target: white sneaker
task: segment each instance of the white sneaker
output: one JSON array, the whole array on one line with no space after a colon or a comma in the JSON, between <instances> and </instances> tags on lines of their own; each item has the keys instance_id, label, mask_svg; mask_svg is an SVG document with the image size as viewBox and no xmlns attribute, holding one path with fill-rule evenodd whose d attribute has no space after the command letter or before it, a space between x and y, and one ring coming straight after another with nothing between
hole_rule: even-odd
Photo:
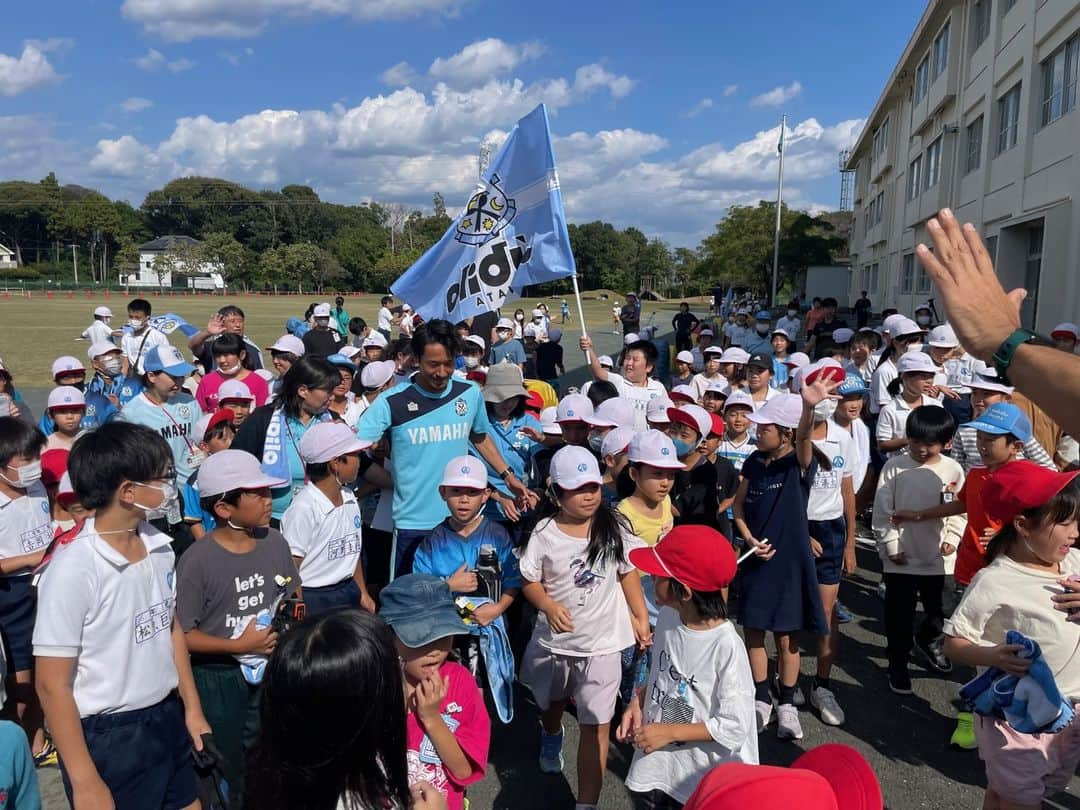
<instances>
[{"instance_id":1,"label":"white sneaker","mask_svg":"<svg viewBox=\"0 0 1080 810\"><path fill-rule=\"evenodd\" d=\"M777 733L777 737L782 740L799 739L803 738L803 731L799 720L798 711L793 705L787 704L781 704L777 709L778 720Z\"/></svg>"},{"instance_id":2,"label":"white sneaker","mask_svg":"<svg viewBox=\"0 0 1080 810\"><path fill-rule=\"evenodd\" d=\"M773 705L771 701L767 702L755 700L755 710L757 718L757 729L759 734L768 726L771 721L773 712Z\"/></svg>"},{"instance_id":3,"label":"white sneaker","mask_svg":"<svg viewBox=\"0 0 1080 810\"><path fill-rule=\"evenodd\" d=\"M831 690L821 687L815 687L811 693L811 705L819 711L822 722L831 726L841 726L845 720L845 715L843 711Z\"/></svg>"}]
</instances>

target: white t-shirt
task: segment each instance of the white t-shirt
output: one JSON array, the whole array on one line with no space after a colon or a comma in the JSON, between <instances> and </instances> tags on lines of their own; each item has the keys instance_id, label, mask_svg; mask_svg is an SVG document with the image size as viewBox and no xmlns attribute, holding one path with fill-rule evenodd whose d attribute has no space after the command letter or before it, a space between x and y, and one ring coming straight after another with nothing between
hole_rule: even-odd
<instances>
[{"instance_id":1,"label":"white t-shirt","mask_svg":"<svg viewBox=\"0 0 1080 810\"><path fill-rule=\"evenodd\" d=\"M759 764L753 681L745 647L730 621L708 630L693 630L683 625L677 613L669 607L661 607L657 622L652 650L653 662L644 693L642 723L678 724L704 723L713 741L669 745L646 755L636 748L626 781L627 788L639 792L659 790L685 804L704 775L716 765L728 762Z\"/></svg>"},{"instance_id":2,"label":"white t-shirt","mask_svg":"<svg viewBox=\"0 0 1080 810\"><path fill-rule=\"evenodd\" d=\"M147 353L155 346L164 345L169 345L169 341L166 335L148 325L144 331L138 335L128 332L121 337L121 349L125 357L140 375L144 372L143 362Z\"/></svg>"},{"instance_id":3,"label":"white t-shirt","mask_svg":"<svg viewBox=\"0 0 1080 810\"><path fill-rule=\"evenodd\" d=\"M1051 596L1062 591L1057 581L1072 574L1080 574L1080 551L1072 548L1061 564L1059 573L1022 566L1003 554L976 574L959 605L944 626L944 632L950 636L961 637L981 646L991 646L1005 643L1006 630L1015 629L1039 644L1045 661L1050 668L1060 692L1074 702L1080 698L1080 625L1067 620L1067 615L1054 609Z\"/></svg>"},{"instance_id":4,"label":"white t-shirt","mask_svg":"<svg viewBox=\"0 0 1080 810\"><path fill-rule=\"evenodd\" d=\"M906 402L901 394L885 401L879 413L876 431L876 438L878 442L886 441L892 439L906 437L906 424L908 417L913 409L921 405L932 405L941 407L941 403L936 399L925 395L921 396L921 401L913 405ZM889 457L908 453L905 447L885 454Z\"/></svg>"},{"instance_id":5,"label":"white t-shirt","mask_svg":"<svg viewBox=\"0 0 1080 810\"><path fill-rule=\"evenodd\" d=\"M50 506L45 488L39 481L27 488L25 496L12 500L6 495L0 493L0 560L32 553L43 549L52 541L53 533ZM28 568L2 577L29 576L33 571Z\"/></svg>"},{"instance_id":6,"label":"white t-shirt","mask_svg":"<svg viewBox=\"0 0 1080 810\"><path fill-rule=\"evenodd\" d=\"M95 319L83 332L81 336L89 341L93 345L94 343L112 340L112 328L103 321Z\"/></svg>"},{"instance_id":7,"label":"white t-shirt","mask_svg":"<svg viewBox=\"0 0 1080 810\"><path fill-rule=\"evenodd\" d=\"M944 383L958 394L971 394L970 384L975 375L986 371L988 367L986 363L965 352L960 358L946 360L943 365L945 377Z\"/></svg>"},{"instance_id":8,"label":"white t-shirt","mask_svg":"<svg viewBox=\"0 0 1080 810\"><path fill-rule=\"evenodd\" d=\"M355 430L363 413L368 408L368 403L362 397L350 398L343 413L340 415L340 419L351 428Z\"/></svg>"},{"instance_id":9,"label":"white t-shirt","mask_svg":"<svg viewBox=\"0 0 1080 810\"><path fill-rule=\"evenodd\" d=\"M710 378L703 373L697 373L692 379L691 384L695 398L699 404L703 400L704 394L711 382L719 382L726 383L726 378L718 372L714 377Z\"/></svg>"},{"instance_id":10,"label":"white t-shirt","mask_svg":"<svg viewBox=\"0 0 1080 810\"><path fill-rule=\"evenodd\" d=\"M754 398L752 392L753 407L755 412L761 409L768 401L782 393L782 392L771 387L765 387L765 397L761 400ZM750 393L748 389L746 393Z\"/></svg>"},{"instance_id":11,"label":"white t-shirt","mask_svg":"<svg viewBox=\"0 0 1080 810\"><path fill-rule=\"evenodd\" d=\"M566 633L552 633L545 614L539 613L532 639L552 652L569 656L588 657L620 651L635 643L629 609L618 577L636 570L629 560L629 550L645 545L641 539L627 533L623 539L625 563L588 565L588 540L569 536L560 530L553 519L540 522L529 538L519 562L520 573L525 580L541 583L549 597L570 609L574 630Z\"/></svg>"},{"instance_id":12,"label":"white t-shirt","mask_svg":"<svg viewBox=\"0 0 1080 810\"><path fill-rule=\"evenodd\" d=\"M870 413L875 414L879 413L884 404L890 400L891 396L888 392L888 387L891 382L898 377L898 371L894 361L890 358L879 363L872 375L870 386Z\"/></svg>"},{"instance_id":13,"label":"white t-shirt","mask_svg":"<svg viewBox=\"0 0 1080 810\"><path fill-rule=\"evenodd\" d=\"M308 483L296 494L281 520L281 532L289 544L290 551L294 556L303 558L298 570L305 587L328 587L353 577L360 557L362 544L361 513L355 494L349 489L342 487L343 504L336 508L314 483Z\"/></svg>"},{"instance_id":14,"label":"white t-shirt","mask_svg":"<svg viewBox=\"0 0 1080 810\"><path fill-rule=\"evenodd\" d=\"M826 421L826 438L813 440L814 445L828 457L832 465L831 471L819 467L813 479L809 495L807 510L807 519L817 521L830 520L843 516L842 478L853 478L857 452L850 434L830 419Z\"/></svg>"},{"instance_id":15,"label":"white t-shirt","mask_svg":"<svg viewBox=\"0 0 1080 810\"><path fill-rule=\"evenodd\" d=\"M634 429L639 432L647 429L646 414L649 401L658 397L667 397L667 390L659 380L649 377L645 386L636 386L617 373L608 372L608 380L614 384L618 390L620 396L630 401L634 408Z\"/></svg>"},{"instance_id":16,"label":"white t-shirt","mask_svg":"<svg viewBox=\"0 0 1080 810\"><path fill-rule=\"evenodd\" d=\"M798 317L788 318L786 314L777 320L776 324L776 328L785 330L790 336L793 341L797 338L802 323Z\"/></svg>"},{"instance_id":17,"label":"white t-shirt","mask_svg":"<svg viewBox=\"0 0 1080 810\"><path fill-rule=\"evenodd\" d=\"M857 418L851 424L848 432L853 442L854 456L850 464L853 471L853 487L856 495L861 488L869 466L871 458L869 430L862 418Z\"/></svg>"},{"instance_id":18,"label":"white t-shirt","mask_svg":"<svg viewBox=\"0 0 1080 810\"><path fill-rule=\"evenodd\" d=\"M385 307L381 307L378 312L377 317L377 329L380 330L389 332L391 330L393 321L393 314L389 308Z\"/></svg>"},{"instance_id":19,"label":"white t-shirt","mask_svg":"<svg viewBox=\"0 0 1080 810\"><path fill-rule=\"evenodd\" d=\"M37 615L33 636L34 656L76 658L73 691L80 717L140 709L159 703L179 684L173 656L172 630L175 607L175 560L170 537L143 522L138 529L148 556L133 564L97 534L91 517L76 540L60 548L44 570L38 585Z\"/></svg>"}]
</instances>

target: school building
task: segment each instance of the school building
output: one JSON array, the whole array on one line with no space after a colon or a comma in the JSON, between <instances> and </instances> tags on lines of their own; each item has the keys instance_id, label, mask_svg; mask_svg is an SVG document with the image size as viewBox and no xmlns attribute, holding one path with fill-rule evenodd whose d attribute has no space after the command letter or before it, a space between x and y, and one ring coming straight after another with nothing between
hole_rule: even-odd
<instances>
[{"instance_id":1,"label":"school building","mask_svg":"<svg viewBox=\"0 0 1080 810\"><path fill-rule=\"evenodd\" d=\"M941 207L951 207L962 222L970 221L981 231L1005 288L1025 287L1029 294L1022 313L1025 325L1046 332L1057 322L1080 320L1080 115L1077 109L1078 67L1080 60L1080 4L1074 0L930 0L847 160L846 169L855 173L853 200L855 219L851 240L852 283L850 301L868 289L876 310L891 305L910 315L916 304L935 296L929 279L913 253L918 242L931 244L925 224Z\"/></svg>"}]
</instances>

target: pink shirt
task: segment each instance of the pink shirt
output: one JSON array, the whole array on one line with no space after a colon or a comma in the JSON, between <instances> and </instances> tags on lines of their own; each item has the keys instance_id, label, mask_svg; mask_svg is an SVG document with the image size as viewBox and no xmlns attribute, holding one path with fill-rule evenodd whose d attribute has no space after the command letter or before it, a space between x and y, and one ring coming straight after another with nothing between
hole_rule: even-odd
<instances>
[{"instance_id":1,"label":"pink shirt","mask_svg":"<svg viewBox=\"0 0 1080 810\"><path fill-rule=\"evenodd\" d=\"M463 810L465 789L470 784L480 781L485 776L490 738L490 721L480 692L470 672L459 664L448 661L439 670L440 676L449 679L447 694L440 708L444 720L473 767L468 777L459 781L445 768L433 745L427 736L415 712L409 712L407 716L407 747L408 781L410 785L421 780L430 781L447 799L449 810Z\"/></svg>"},{"instance_id":2,"label":"pink shirt","mask_svg":"<svg viewBox=\"0 0 1080 810\"><path fill-rule=\"evenodd\" d=\"M223 383L230 379L238 379L246 385L255 399L253 407L257 407L265 404L269 397L269 391L267 383L260 375L251 372L244 378L226 376L215 370L205 375L201 380L196 391L196 399L204 413L214 413L218 408L218 390Z\"/></svg>"}]
</instances>

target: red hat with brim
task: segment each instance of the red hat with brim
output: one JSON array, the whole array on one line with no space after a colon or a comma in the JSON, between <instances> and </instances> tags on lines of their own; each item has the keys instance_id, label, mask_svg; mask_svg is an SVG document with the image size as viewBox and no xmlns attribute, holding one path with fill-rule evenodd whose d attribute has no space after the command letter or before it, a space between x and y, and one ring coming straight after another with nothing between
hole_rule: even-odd
<instances>
[{"instance_id":1,"label":"red hat with brim","mask_svg":"<svg viewBox=\"0 0 1080 810\"><path fill-rule=\"evenodd\" d=\"M722 415L717 413L710 413L712 424L710 435L715 435L721 437L723 437L725 430L725 422Z\"/></svg>"},{"instance_id":2,"label":"red hat with brim","mask_svg":"<svg viewBox=\"0 0 1080 810\"><path fill-rule=\"evenodd\" d=\"M630 552L629 557L632 564L645 573L674 579L696 591L705 592L716 592L727 586L734 577L737 567L737 563L731 544L720 532L703 525L683 525L672 529L655 546L635 549Z\"/></svg>"},{"instance_id":3,"label":"red hat with brim","mask_svg":"<svg viewBox=\"0 0 1080 810\"><path fill-rule=\"evenodd\" d=\"M42 471L41 481L46 486L58 485L67 468L69 456L69 450L60 448L53 448L42 453L40 460Z\"/></svg>"},{"instance_id":4,"label":"red hat with brim","mask_svg":"<svg viewBox=\"0 0 1080 810\"><path fill-rule=\"evenodd\" d=\"M544 401L540 394L535 391L531 391L526 395L525 402L525 409L538 415L544 408Z\"/></svg>"},{"instance_id":5,"label":"red hat with brim","mask_svg":"<svg viewBox=\"0 0 1080 810\"><path fill-rule=\"evenodd\" d=\"M1026 511L1043 505L1060 492L1076 478L1080 471L1063 472L1047 469L1030 461L1016 460L1004 465L991 475L984 486L982 500L987 515L993 520L1004 524L1009 523L1017 516Z\"/></svg>"}]
</instances>

